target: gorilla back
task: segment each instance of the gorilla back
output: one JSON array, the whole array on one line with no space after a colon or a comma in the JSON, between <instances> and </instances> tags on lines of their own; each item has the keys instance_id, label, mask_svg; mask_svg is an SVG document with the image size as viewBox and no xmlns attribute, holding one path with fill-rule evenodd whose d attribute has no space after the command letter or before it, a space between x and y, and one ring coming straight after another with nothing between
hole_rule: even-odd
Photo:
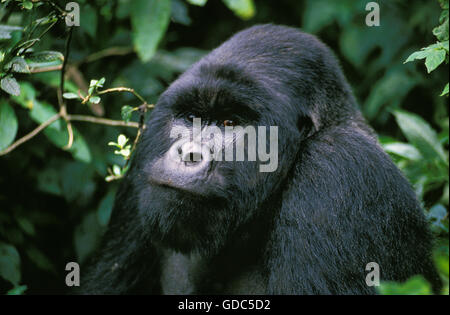
<instances>
[{"instance_id":1,"label":"gorilla back","mask_svg":"<svg viewBox=\"0 0 450 315\"><path fill-rule=\"evenodd\" d=\"M344 75L330 50L316 38L293 28L261 24L239 32L187 70L162 94L148 121L128 172L117 195L110 224L101 246L81 280L81 292L101 294L146 293L212 294L223 293L240 294L374 294L374 288L366 283L366 265L371 262L379 264L381 280L404 280L415 274L423 274L439 291L440 281L431 261L431 236L422 210L410 185L379 145L373 132L363 119ZM191 131L194 117L201 118L201 128L213 127L222 132L229 126L276 126L278 131L277 168L271 172L260 172L262 159L233 160L205 159L204 146L211 138L172 137L173 130ZM231 141L220 143L219 151L246 135L245 149L249 149L249 135L241 131ZM258 134L257 138L267 149L271 140Z\"/></svg>"}]
</instances>

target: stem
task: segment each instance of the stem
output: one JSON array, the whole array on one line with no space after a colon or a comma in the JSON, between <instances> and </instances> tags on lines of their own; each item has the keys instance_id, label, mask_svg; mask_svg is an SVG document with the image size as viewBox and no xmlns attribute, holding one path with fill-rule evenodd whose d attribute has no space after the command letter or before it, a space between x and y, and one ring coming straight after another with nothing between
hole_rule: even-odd
<instances>
[{"instance_id":1,"label":"stem","mask_svg":"<svg viewBox=\"0 0 450 315\"><path fill-rule=\"evenodd\" d=\"M114 120L96 117L92 116L80 115L67 115L68 120L73 121L81 121L112 126L121 126L126 127L139 128L139 124L135 122L126 122L119 120Z\"/></svg>"},{"instance_id":2,"label":"stem","mask_svg":"<svg viewBox=\"0 0 450 315\"><path fill-rule=\"evenodd\" d=\"M8 147L2 151L0 151L0 156L8 154L10 152L22 144L34 137L51 124L57 120L61 117L60 113L56 114L29 133L16 141Z\"/></svg>"},{"instance_id":3,"label":"stem","mask_svg":"<svg viewBox=\"0 0 450 315\"><path fill-rule=\"evenodd\" d=\"M99 95L114 92L127 92L131 93L137 97L143 104L147 104L146 100L133 89L132 88L122 87L115 87L117 88L112 88L96 92L99 94Z\"/></svg>"},{"instance_id":4,"label":"stem","mask_svg":"<svg viewBox=\"0 0 450 315\"><path fill-rule=\"evenodd\" d=\"M73 143L73 129L69 119L67 117L67 110L65 101L63 97L64 86L65 80L65 72L70 52L70 43L72 38L73 28L74 27L70 27L68 36L66 40L64 58L61 70L60 85L58 91L57 90L58 101L60 109L60 114L62 118L66 121L68 133L69 137L68 142L64 148L66 150L70 149Z\"/></svg>"},{"instance_id":5,"label":"stem","mask_svg":"<svg viewBox=\"0 0 450 315\"><path fill-rule=\"evenodd\" d=\"M45 72L58 71L62 69L62 65L58 65L56 66L51 66L39 68L32 68L30 69L30 73L40 73Z\"/></svg>"}]
</instances>

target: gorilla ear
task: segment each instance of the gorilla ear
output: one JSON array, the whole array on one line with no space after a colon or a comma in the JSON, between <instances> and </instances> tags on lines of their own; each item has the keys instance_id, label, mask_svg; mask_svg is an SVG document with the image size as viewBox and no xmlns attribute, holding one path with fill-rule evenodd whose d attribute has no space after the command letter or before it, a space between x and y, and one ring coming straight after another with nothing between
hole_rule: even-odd
<instances>
[{"instance_id":1,"label":"gorilla ear","mask_svg":"<svg viewBox=\"0 0 450 315\"><path fill-rule=\"evenodd\" d=\"M306 115L301 115L298 120L297 122L297 126L300 132L302 140L303 139L305 139L309 137L317 131L316 125L314 124L313 120L310 116Z\"/></svg>"}]
</instances>

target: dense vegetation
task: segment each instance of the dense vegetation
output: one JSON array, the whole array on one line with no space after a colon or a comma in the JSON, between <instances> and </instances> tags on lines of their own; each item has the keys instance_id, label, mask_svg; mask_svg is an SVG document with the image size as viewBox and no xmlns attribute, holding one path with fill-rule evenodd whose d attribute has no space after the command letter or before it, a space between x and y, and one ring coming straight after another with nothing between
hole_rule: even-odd
<instances>
[{"instance_id":1,"label":"dense vegetation","mask_svg":"<svg viewBox=\"0 0 450 315\"><path fill-rule=\"evenodd\" d=\"M118 183L125 172L144 121L160 94L179 73L235 32L253 24L271 22L299 27L318 36L335 51L352 86L365 116L377 132L384 147L414 186L428 216L437 240L434 257L445 284L444 294L448 294L449 262L448 235L449 181L448 147L449 143L448 86L449 35L448 0L432 1L412 1L402 0L380 1L380 26L368 27L365 22L367 0L254 1L250 0L117 0L78 0L80 26L67 26L66 18L72 21L65 1L1 0L0 15L0 294L25 294L65 292L65 264L70 261L83 262L95 248L108 222ZM428 284L420 277L414 277L404 284L384 283L379 290L386 294L426 294L430 292Z\"/></svg>"}]
</instances>

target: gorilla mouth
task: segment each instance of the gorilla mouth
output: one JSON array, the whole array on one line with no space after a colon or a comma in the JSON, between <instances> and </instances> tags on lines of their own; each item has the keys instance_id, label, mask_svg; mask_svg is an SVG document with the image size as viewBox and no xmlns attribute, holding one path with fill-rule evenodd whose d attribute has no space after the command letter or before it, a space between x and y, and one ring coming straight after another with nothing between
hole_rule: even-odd
<instances>
[{"instance_id":1,"label":"gorilla mouth","mask_svg":"<svg viewBox=\"0 0 450 315\"><path fill-rule=\"evenodd\" d=\"M157 178L152 176L150 176L149 181L152 184L161 187L178 191L190 194L191 195L204 197L208 196L208 191L203 187L207 186L203 183L194 185L185 185L178 183L170 178L168 179Z\"/></svg>"}]
</instances>

